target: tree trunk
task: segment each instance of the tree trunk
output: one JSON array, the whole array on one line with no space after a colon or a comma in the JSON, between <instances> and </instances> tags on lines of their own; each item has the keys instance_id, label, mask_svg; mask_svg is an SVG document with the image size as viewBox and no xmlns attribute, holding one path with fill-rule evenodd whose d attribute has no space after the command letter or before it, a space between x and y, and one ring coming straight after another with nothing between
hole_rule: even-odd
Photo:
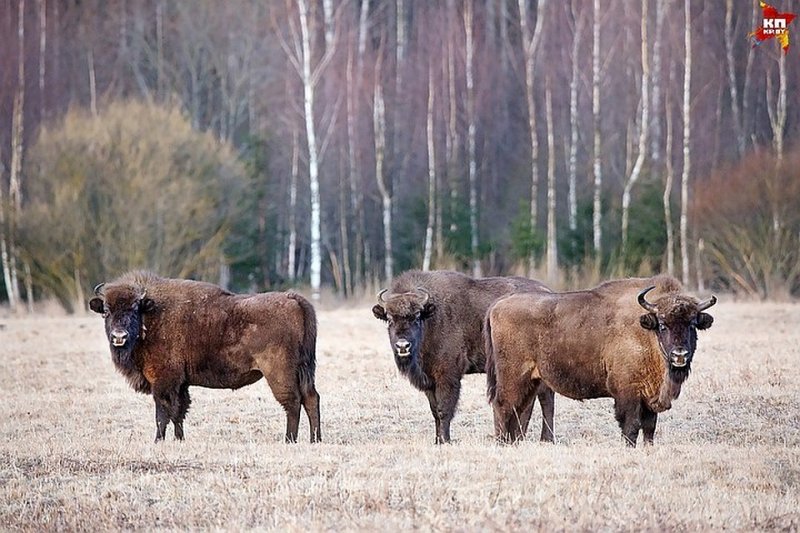
<instances>
[{"instance_id":1,"label":"tree trunk","mask_svg":"<svg viewBox=\"0 0 800 533\"><path fill-rule=\"evenodd\" d=\"M364 231L365 227L362 208L363 200L359 159L356 145L358 138L357 127L359 104L355 94L355 80L361 80L360 69L354 74L354 64L351 52L348 57L346 77L346 119L348 142L348 176L350 188L350 201L353 212L353 217L355 229L354 260L355 261L352 284L350 288L351 293L356 286L361 287L362 283L364 244ZM355 69L361 64L360 53L356 63Z\"/></svg>"},{"instance_id":2,"label":"tree trunk","mask_svg":"<svg viewBox=\"0 0 800 533\"><path fill-rule=\"evenodd\" d=\"M460 138L457 125L457 100L454 44L452 38L448 38L447 47L448 111L448 126L446 132L446 141L447 163L448 181L450 196L450 216L451 220L449 230L452 234L458 230L456 218L459 190L459 173L457 167ZM448 13L454 13L455 7L448 5Z\"/></svg>"},{"instance_id":3,"label":"tree trunk","mask_svg":"<svg viewBox=\"0 0 800 533\"><path fill-rule=\"evenodd\" d=\"M553 121L552 101L549 78L546 87L546 116L548 155L547 222L547 245L546 254L547 276L549 282L554 283L558 281L558 265L557 242L556 213L556 198L555 167L556 163L555 156L555 145Z\"/></svg>"},{"instance_id":4,"label":"tree trunk","mask_svg":"<svg viewBox=\"0 0 800 533\"><path fill-rule=\"evenodd\" d=\"M392 201L390 189L387 185L383 167L385 155L385 111L379 71L376 77L374 91L374 113L373 111L376 175L377 183L382 201L382 214L384 238L384 253L385 257L384 268L385 283L390 284L393 278L392 231Z\"/></svg>"},{"instance_id":5,"label":"tree trunk","mask_svg":"<svg viewBox=\"0 0 800 533\"><path fill-rule=\"evenodd\" d=\"M691 131L691 11L691 0L684 0L684 21L685 27L684 34L685 50L684 73L683 102L683 167L681 181L681 203L680 226L682 274L682 281L684 285L689 285L690 266L688 248L688 218L689 184L691 165L691 153L690 149Z\"/></svg>"},{"instance_id":6,"label":"tree trunk","mask_svg":"<svg viewBox=\"0 0 800 533\"><path fill-rule=\"evenodd\" d=\"M642 0L641 33L641 65L642 69L641 84L641 116L639 128L638 151L636 161L625 185L622 198L622 256L625 257L627 250L627 246L631 192L634 185L638 180L646 157L649 126L649 87L650 77L647 30L647 24L648 0Z\"/></svg>"},{"instance_id":7,"label":"tree trunk","mask_svg":"<svg viewBox=\"0 0 800 533\"><path fill-rule=\"evenodd\" d=\"M290 282L294 283L296 276L296 267L295 262L297 241L296 218L297 190L297 185L299 169L298 167L299 153L299 144L297 131L293 129L292 134L292 150L291 173L289 192L289 211L288 216L289 238L287 256L287 274Z\"/></svg>"},{"instance_id":8,"label":"tree trunk","mask_svg":"<svg viewBox=\"0 0 800 533\"><path fill-rule=\"evenodd\" d=\"M573 9L572 14L574 32L573 37L571 58L572 62L572 69L570 83L570 138L568 167L568 220L570 232L575 232L577 228L577 160L578 138L578 79L580 74L579 65L579 58L580 42L583 24L583 19L576 23Z\"/></svg>"},{"instance_id":9,"label":"tree trunk","mask_svg":"<svg viewBox=\"0 0 800 533\"><path fill-rule=\"evenodd\" d=\"M310 184L311 224L311 241L310 278L313 300L318 301L320 297L321 275L321 224L318 151L314 113L315 88L316 80L312 77L311 58L312 54L311 45L311 37L309 29L309 14L307 0L298 0L301 31L302 74L305 128L309 156L308 160Z\"/></svg>"},{"instance_id":10,"label":"tree trunk","mask_svg":"<svg viewBox=\"0 0 800 533\"><path fill-rule=\"evenodd\" d=\"M734 132L736 136L738 152L739 157L744 156L745 144L745 139L739 102L736 74L736 65L734 53L734 46L735 40L733 24L733 0L726 0L726 8L724 38L725 46L729 89L731 102L731 109L734 126Z\"/></svg>"},{"instance_id":11,"label":"tree trunk","mask_svg":"<svg viewBox=\"0 0 800 533\"><path fill-rule=\"evenodd\" d=\"M525 78L525 92L528 117L528 127L530 138L531 181L530 218L531 231L535 231L538 226L538 187L539 183L538 168L539 155L538 138L536 128L536 116L534 74L536 54L542 36L544 17L543 9L547 0L542 0L535 9L536 21L532 35L529 28L528 0L518 0L518 5L520 16L520 30L522 41ZM529 270L533 267L536 258L532 255L529 259Z\"/></svg>"},{"instance_id":12,"label":"tree trunk","mask_svg":"<svg viewBox=\"0 0 800 533\"><path fill-rule=\"evenodd\" d=\"M654 167L658 169L661 161L662 128L660 111L661 109L661 85L663 29L665 16L670 0L656 0L656 27L655 40L653 44L653 65L651 83L653 93L651 103L651 122L650 126L651 130L651 155Z\"/></svg>"},{"instance_id":13,"label":"tree trunk","mask_svg":"<svg viewBox=\"0 0 800 533\"><path fill-rule=\"evenodd\" d=\"M468 165L469 187L469 214L471 241L472 273L474 277L481 277L481 266L478 251L479 236L478 219L477 177L476 130L474 76L473 2L473 0L467 0L465 7L464 20L466 40L465 46L466 64L467 119L468 125Z\"/></svg>"},{"instance_id":14,"label":"tree trunk","mask_svg":"<svg viewBox=\"0 0 800 533\"><path fill-rule=\"evenodd\" d=\"M38 84L40 104L39 105L39 120L42 121L46 115L45 81L46 73L46 69L47 17L46 13L47 5L46 0L38 0L39 16L39 71Z\"/></svg>"},{"instance_id":15,"label":"tree trunk","mask_svg":"<svg viewBox=\"0 0 800 533\"><path fill-rule=\"evenodd\" d=\"M435 165L435 147L433 113L434 105L434 96L433 67L429 64L429 76L426 121L426 132L428 167L428 211L427 224L425 238L422 271L430 271L433 248L433 237L437 211L436 200L436 191L437 187Z\"/></svg>"},{"instance_id":16,"label":"tree trunk","mask_svg":"<svg viewBox=\"0 0 800 533\"><path fill-rule=\"evenodd\" d=\"M602 260L602 216L601 207L602 179L601 150L602 146L601 137L600 78L600 0L593 0L593 35L592 58L592 112L593 134L593 247L598 266Z\"/></svg>"},{"instance_id":17,"label":"tree trunk","mask_svg":"<svg viewBox=\"0 0 800 533\"><path fill-rule=\"evenodd\" d=\"M674 231L671 212L671 194L674 178L674 169L672 161L673 151L673 132L672 115L669 95L667 95L666 104L666 136L665 159L666 170L664 191L663 194L663 203L667 241L666 245L667 259L667 272L670 276L674 276L675 271L674 252Z\"/></svg>"},{"instance_id":18,"label":"tree trunk","mask_svg":"<svg viewBox=\"0 0 800 533\"><path fill-rule=\"evenodd\" d=\"M158 101L163 101L164 97L164 32L163 28L164 10L164 0L159 0L156 5L156 22L157 68L156 97Z\"/></svg>"}]
</instances>

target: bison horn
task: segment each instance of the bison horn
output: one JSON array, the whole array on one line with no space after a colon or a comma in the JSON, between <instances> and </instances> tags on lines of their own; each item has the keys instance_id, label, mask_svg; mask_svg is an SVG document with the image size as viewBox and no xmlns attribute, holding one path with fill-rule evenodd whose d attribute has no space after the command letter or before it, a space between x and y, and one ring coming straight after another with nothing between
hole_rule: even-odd
<instances>
[{"instance_id":1,"label":"bison horn","mask_svg":"<svg viewBox=\"0 0 800 533\"><path fill-rule=\"evenodd\" d=\"M383 297L383 296L387 291L388 293L388 289L384 289L380 291L377 297L377 298L380 303L386 303L386 301Z\"/></svg>"},{"instance_id":2,"label":"bison horn","mask_svg":"<svg viewBox=\"0 0 800 533\"><path fill-rule=\"evenodd\" d=\"M94 288L94 294L97 296L101 296L100 290L104 287L105 283L98 283Z\"/></svg>"},{"instance_id":3,"label":"bison horn","mask_svg":"<svg viewBox=\"0 0 800 533\"><path fill-rule=\"evenodd\" d=\"M428 302L428 301L430 297L430 293L428 291L421 287L417 287L416 291L423 293L424 293L424 300L419 304L423 306Z\"/></svg>"},{"instance_id":4,"label":"bison horn","mask_svg":"<svg viewBox=\"0 0 800 533\"><path fill-rule=\"evenodd\" d=\"M645 295L650 291L655 288L655 286L651 286L641 291L638 295L638 301L639 305L648 311L654 313L657 311L657 307L651 303L646 300Z\"/></svg>"},{"instance_id":5,"label":"bison horn","mask_svg":"<svg viewBox=\"0 0 800 533\"><path fill-rule=\"evenodd\" d=\"M700 312L705 310L711 307L717 303L717 298L713 295L708 299L704 301L703 301L698 304L697 311Z\"/></svg>"}]
</instances>

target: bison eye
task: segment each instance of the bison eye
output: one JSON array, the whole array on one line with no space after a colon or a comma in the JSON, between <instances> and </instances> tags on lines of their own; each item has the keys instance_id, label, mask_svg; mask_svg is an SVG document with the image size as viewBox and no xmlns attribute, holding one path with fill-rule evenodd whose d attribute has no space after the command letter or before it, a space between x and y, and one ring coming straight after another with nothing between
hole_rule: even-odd
<instances>
[{"instance_id":1,"label":"bison eye","mask_svg":"<svg viewBox=\"0 0 800 533\"><path fill-rule=\"evenodd\" d=\"M661 322L659 322L658 327L659 331L666 331L667 329L667 327Z\"/></svg>"}]
</instances>

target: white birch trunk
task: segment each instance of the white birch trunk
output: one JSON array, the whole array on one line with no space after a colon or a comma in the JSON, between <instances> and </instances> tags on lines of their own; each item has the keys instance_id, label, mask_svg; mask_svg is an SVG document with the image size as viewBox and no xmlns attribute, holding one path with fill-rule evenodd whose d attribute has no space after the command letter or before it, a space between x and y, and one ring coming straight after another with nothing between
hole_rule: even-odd
<instances>
[{"instance_id":1,"label":"white birch trunk","mask_svg":"<svg viewBox=\"0 0 800 533\"><path fill-rule=\"evenodd\" d=\"M324 25L324 31L325 49L328 50L333 46L334 36L334 30L333 19L334 17L333 0L323 0L322 3L323 7Z\"/></svg>"},{"instance_id":2,"label":"white birch trunk","mask_svg":"<svg viewBox=\"0 0 800 533\"><path fill-rule=\"evenodd\" d=\"M46 11L47 5L46 0L38 0L39 14L39 55L38 84L40 103L40 121L44 118L46 109L45 86L46 69L47 19Z\"/></svg>"},{"instance_id":3,"label":"white birch trunk","mask_svg":"<svg viewBox=\"0 0 800 533\"><path fill-rule=\"evenodd\" d=\"M582 21L575 24L571 57L572 61L572 70L570 82L570 138L568 167L568 217L569 229L574 233L577 229L577 160L578 138L578 79L580 74L578 57L582 30Z\"/></svg>"},{"instance_id":4,"label":"white birch trunk","mask_svg":"<svg viewBox=\"0 0 800 533\"><path fill-rule=\"evenodd\" d=\"M454 45L451 38L448 38L447 47L448 109L448 126L446 132L446 146L448 169L448 182L450 189L450 203L451 221L449 230L452 234L458 230L455 215L457 207L459 192L459 182L457 166L460 138L457 125L457 101ZM448 4L448 12L453 14L454 7Z\"/></svg>"},{"instance_id":5,"label":"white birch trunk","mask_svg":"<svg viewBox=\"0 0 800 533\"><path fill-rule=\"evenodd\" d=\"M651 112L651 132L650 136L651 140L651 155L654 167L658 169L661 159L662 127L660 111L661 109L661 85L663 29L665 16L670 0L656 0L656 28L655 39L653 45L653 64L651 82L652 87Z\"/></svg>"},{"instance_id":6,"label":"white birch trunk","mask_svg":"<svg viewBox=\"0 0 800 533\"><path fill-rule=\"evenodd\" d=\"M600 102L600 0L593 0L593 34L592 57L592 111L593 133L593 247L598 265L602 259L602 214L601 210L602 176L601 153L602 144L601 139Z\"/></svg>"},{"instance_id":7,"label":"white birch trunk","mask_svg":"<svg viewBox=\"0 0 800 533\"><path fill-rule=\"evenodd\" d=\"M641 82L641 117L639 127L638 152L636 160L623 190L622 203L622 255L625 256L627 249L630 201L632 188L639 178L647 153L647 144L649 128L649 88L650 76L648 46L647 25L648 0L642 0L641 32L641 65L642 69Z\"/></svg>"},{"instance_id":8,"label":"white birch trunk","mask_svg":"<svg viewBox=\"0 0 800 533\"><path fill-rule=\"evenodd\" d=\"M674 231L671 212L671 194L674 178L674 169L672 161L673 141L673 131L671 107L669 101L669 97L667 97L666 110L666 136L665 159L666 170L665 183L663 197L663 205L666 229L667 245L667 272L670 276L674 276L675 270L674 245Z\"/></svg>"},{"instance_id":9,"label":"white birch trunk","mask_svg":"<svg viewBox=\"0 0 800 533\"><path fill-rule=\"evenodd\" d=\"M373 113L376 174L377 183L382 201L382 214L384 237L384 253L385 257L384 268L385 283L390 284L393 278L392 231L392 201L390 189L387 185L383 167L385 154L385 107L379 75L376 75L374 91L374 108Z\"/></svg>"},{"instance_id":10,"label":"white birch trunk","mask_svg":"<svg viewBox=\"0 0 800 533\"><path fill-rule=\"evenodd\" d=\"M733 119L739 157L743 156L745 148L745 139L740 108L736 75L736 63L734 53L734 48L735 40L733 24L733 0L726 0L726 8L724 38L729 89L731 101L731 110Z\"/></svg>"},{"instance_id":11,"label":"white birch trunk","mask_svg":"<svg viewBox=\"0 0 800 533\"><path fill-rule=\"evenodd\" d=\"M310 277L313 300L319 300L320 296L321 276L321 226L318 151L314 113L315 81L312 77L311 58L311 37L309 29L309 12L306 0L298 0L300 18L302 61L302 73L304 112L306 135L309 157L308 161L310 182L311 223L311 240Z\"/></svg>"},{"instance_id":12,"label":"white birch trunk","mask_svg":"<svg viewBox=\"0 0 800 533\"><path fill-rule=\"evenodd\" d=\"M97 99L96 80L95 65L93 52L90 43L87 52L87 61L89 81L90 107L93 117L98 115Z\"/></svg>"},{"instance_id":13,"label":"white birch trunk","mask_svg":"<svg viewBox=\"0 0 800 533\"><path fill-rule=\"evenodd\" d=\"M297 189L298 174L299 170L298 166L299 154L299 144L297 132L293 130L292 135L292 153L291 172L289 194L289 214L288 212L289 239L287 255L287 274L290 282L294 283L296 275L296 268L295 261L297 240L296 219Z\"/></svg>"},{"instance_id":14,"label":"white birch trunk","mask_svg":"<svg viewBox=\"0 0 800 533\"><path fill-rule=\"evenodd\" d=\"M531 182L530 225L533 232L538 226L538 190L539 182L538 167L539 155L538 138L536 130L536 114L534 76L536 53L541 40L544 18L543 9L547 0L543 0L536 6L536 22L532 35L529 26L528 0L518 0L518 5L520 16L520 29L522 40L525 77L525 86L526 104L528 116L528 128L530 136ZM529 262L531 269L535 258L531 257Z\"/></svg>"},{"instance_id":15,"label":"white birch trunk","mask_svg":"<svg viewBox=\"0 0 800 533\"><path fill-rule=\"evenodd\" d=\"M348 57L348 62L346 76L346 121L348 141L348 176L350 187L350 201L353 212L355 231L354 258L354 275L350 289L353 290L354 286L360 286L362 282L364 225L362 210L363 194L361 190L361 177L356 144L358 138L357 133L357 125L359 105L355 95L353 58L351 53ZM355 74L355 79L360 79L360 71ZM361 63L360 56L356 61L356 65Z\"/></svg>"},{"instance_id":16,"label":"white birch trunk","mask_svg":"<svg viewBox=\"0 0 800 533\"><path fill-rule=\"evenodd\" d=\"M691 11L691 0L684 0L684 42L685 49L684 72L683 103L683 167L681 181L681 203L680 226L682 278L683 285L689 285L690 267L688 248L688 219L689 183L691 168L691 153L690 149L691 131Z\"/></svg>"},{"instance_id":17,"label":"white birch trunk","mask_svg":"<svg viewBox=\"0 0 800 533\"><path fill-rule=\"evenodd\" d=\"M433 241L434 227L436 220L436 189L435 152L433 112L434 106L434 93L433 70L432 66L429 66L429 76L426 121L426 132L428 167L428 214L425 238L422 271L430 271L433 248Z\"/></svg>"},{"instance_id":18,"label":"white birch trunk","mask_svg":"<svg viewBox=\"0 0 800 533\"><path fill-rule=\"evenodd\" d=\"M465 44L467 108L468 134L468 166L469 188L469 215L471 239L472 273L474 277L481 277L481 266L478 251L479 237L478 233L477 178L476 143L476 131L474 78L474 49L473 26L473 9L472 0L467 0L465 7L464 20L466 40Z\"/></svg>"},{"instance_id":19,"label":"white birch trunk","mask_svg":"<svg viewBox=\"0 0 800 533\"><path fill-rule=\"evenodd\" d=\"M546 119L548 154L547 221L547 235L546 264L547 278L550 283L556 282L558 278L557 230L556 225L556 198L555 167L556 163L555 156L555 138L553 124L552 100L549 79L546 88Z\"/></svg>"}]
</instances>

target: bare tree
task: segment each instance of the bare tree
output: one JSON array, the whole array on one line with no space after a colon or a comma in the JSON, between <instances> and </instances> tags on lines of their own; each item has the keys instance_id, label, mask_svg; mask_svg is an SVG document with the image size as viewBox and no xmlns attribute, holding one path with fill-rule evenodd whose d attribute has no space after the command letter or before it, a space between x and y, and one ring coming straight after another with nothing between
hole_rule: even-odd
<instances>
[{"instance_id":1,"label":"bare tree","mask_svg":"<svg viewBox=\"0 0 800 533\"><path fill-rule=\"evenodd\" d=\"M681 181L681 203L680 226L682 274L682 282L687 286L689 282L689 271L690 267L688 249L688 219L689 183L691 168L691 152L690 148L691 134L691 84L692 62L691 37L691 5L690 0L684 0L684 55L683 119L683 167Z\"/></svg>"},{"instance_id":2,"label":"bare tree","mask_svg":"<svg viewBox=\"0 0 800 533\"><path fill-rule=\"evenodd\" d=\"M570 12L573 29L573 38L571 55L572 67L569 87L570 91L570 135L568 169L568 215L569 229L573 232L577 230L577 159L578 137L578 79L580 74L579 63L579 52L584 20L582 16L576 21L574 5L571 1Z\"/></svg>"},{"instance_id":3,"label":"bare tree","mask_svg":"<svg viewBox=\"0 0 800 533\"><path fill-rule=\"evenodd\" d=\"M546 4L546 0L537 3L535 10L536 21L532 34L529 27L528 1L524 0L518 0L518 4L520 20L520 27L525 75L525 93L528 118L528 128L530 137L531 181L530 226L533 231L538 227L538 188L539 180L538 171L539 151L536 124L536 114L534 76L536 56L539 45L541 41L544 22L544 8ZM534 259L532 256L529 260L529 268L533 267Z\"/></svg>"},{"instance_id":4,"label":"bare tree","mask_svg":"<svg viewBox=\"0 0 800 533\"><path fill-rule=\"evenodd\" d=\"M428 88L426 118L426 138L428 162L428 213L425 237L423 261L422 269L426 271L430 270L433 247L433 237L437 211L436 200L437 185L435 163L434 114L434 86L433 67L431 62L428 71Z\"/></svg>"},{"instance_id":5,"label":"bare tree","mask_svg":"<svg viewBox=\"0 0 800 533\"><path fill-rule=\"evenodd\" d=\"M481 277L481 266L478 254L479 231L478 223L477 173L475 100L474 77L474 69L473 0L467 0L464 11L466 70L467 117L468 129L468 165L469 187L469 213L471 242L472 272L473 276Z\"/></svg>"},{"instance_id":6,"label":"bare tree","mask_svg":"<svg viewBox=\"0 0 800 533\"><path fill-rule=\"evenodd\" d=\"M557 281L558 271L557 239L556 216L556 175L555 168L556 162L552 102L552 98L549 77L546 84L546 118L548 153L547 221L547 241L546 254L547 276L550 283Z\"/></svg>"},{"instance_id":7,"label":"bare tree","mask_svg":"<svg viewBox=\"0 0 800 533\"><path fill-rule=\"evenodd\" d=\"M731 103L731 109L737 143L738 152L740 157L744 154L745 146L745 139L739 102L736 73L736 63L734 57L734 44L735 42L733 22L733 0L726 0L725 26L724 35L728 81Z\"/></svg>"},{"instance_id":8,"label":"bare tree","mask_svg":"<svg viewBox=\"0 0 800 533\"><path fill-rule=\"evenodd\" d=\"M292 144L291 171L289 189L289 202L288 223L289 235L287 255L287 268L289 281L294 283L296 274L295 258L296 254L297 236L296 220L297 192L299 148L299 144L297 131L292 129Z\"/></svg>"},{"instance_id":9,"label":"bare tree","mask_svg":"<svg viewBox=\"0 0 800 533\"><path fill-rule=\"evenodd\" d=\"M38 0L39 22L39 72L38 83L40 103L39 108L39 120L41 121L44 117L46 108L45 101L46 56L47 40L47 4L46 0Z\"/></svg>"},{"instance_id":10,"label":"bare tree","mask_svg":"<svg viewBox=\"0 0 800 533\"><path fill-rule=\"evenodd\" d=\"M602 196L601 121L600 92L600 4L599 0L593 0L593 33L592 56L592 114L593 136L593 247L598 264L602 259L602 207L601 202Z\"/></svg>"},{"instance_id":11,"label":"bare tree","mask_svg":"<svg viewBox=\"0 0 800 533\"><path fill-rule=\"evenodd\" d=\"M669 93L667 93L665 106L666 128L665 167L666 165L665 182L663 196L663 203L667 242L666 245L666 255L667 272L670 276L674 275L675 270L674 257L674 231L671 210L671 195L674 178L674 169L672 161L673 151L673 121Z\"/></svg>"},{"instance_id":12,"label":"bare tree","mask_svg":"<svg viewBox=\"0 0 800 533\"><path fill-rule=\"evenodd\" d=\"M382 88L380 80L380 68L378 68L375 76L373 113L375 156L375 171L377 183L382 201L382 213L384 240L384 253L385 257L384 268L385 283L390 284L393 278L392 229L392 200L390 187L387 183L384 171L384 164L386 140L385 108Z\"/></svg>"},{"instance_id":13,"label":"bare tree","mask_svg":"<svg viewBox=\"0 0 800 533\"><path fill-rule=\"evenodd\" d=\"M639 125L638 154L635 163L625 185L622 198L622 254L625 255L627 248L629 217L629 212L632 188L639 178L647 153L647 146L649 127L649 90L650 76L647 29L648 23L647 17L649 0L642 0L641 31L641 98L640 102L641 112L641 117Z\"/></svg>"}]
</instances>

